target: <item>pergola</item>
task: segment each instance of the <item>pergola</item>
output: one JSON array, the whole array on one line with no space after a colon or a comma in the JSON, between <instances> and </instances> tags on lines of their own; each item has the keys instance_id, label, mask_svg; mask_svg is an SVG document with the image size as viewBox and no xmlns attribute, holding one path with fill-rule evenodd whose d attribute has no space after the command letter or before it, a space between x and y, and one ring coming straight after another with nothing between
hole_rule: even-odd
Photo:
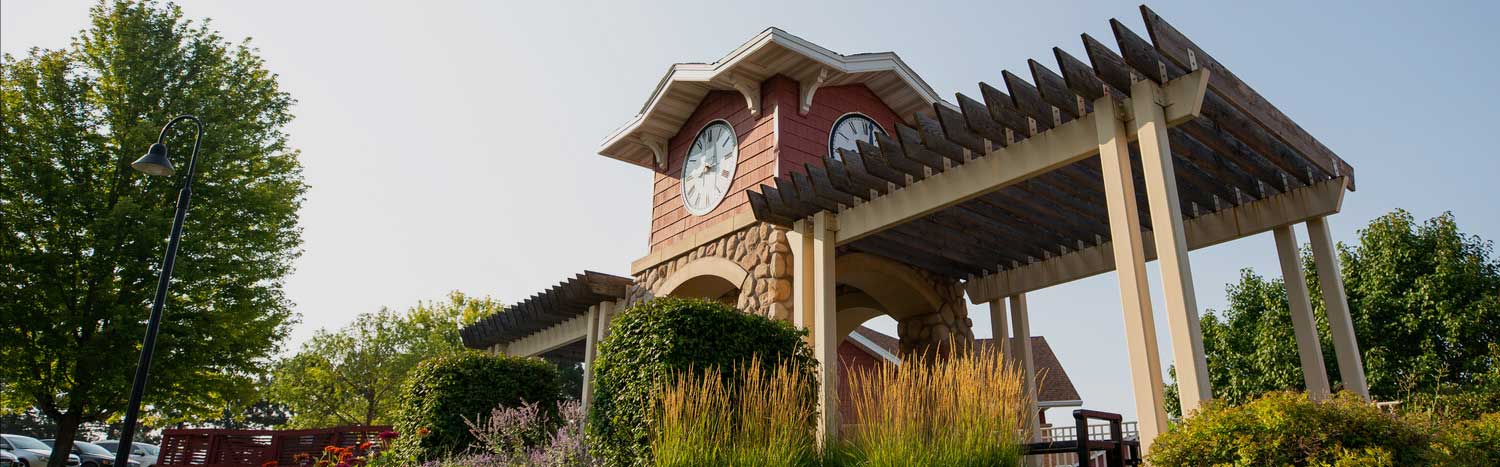
<instances>
[{"instance_id":1,"label":"pergola","mask_svg":"<svg viewBox=\"0 0 1500 467\"><path fill-rule=\"evenodd\" d=\"M1009 301L1019 336L1027 336L1024 293L1113 270L1117 273L1143 448L1166 426L1162 379L1144 261L1159 260L1167 312L1184 411L1192 411L1211 396L1187 251L1273 230L1289 298L1302 366L1311 398L1327 397L1329 387L1292 225L1307 223L1345 389L1367 396L1364 374L1325 217L1339 211L1345 190L1354 190L1354 169L1160 16L1142 5L1149 42L1114 19L1111 23L1119 53L1085 33L1086 62L1054 47L1057 72L1035 60L1029 61L1031 81L1005 70L1004 89L981 82L979 100L959 93L956 105L940 102L876 144L863 144L749 192L755 219L793 228L795 321L811 329L817 355L825 364L834 361L837 342L834 265L840 253L864 251L963 282L972 303L989 303L997 338L1010 336L1003 314ZM838 426L834 411L823 410L820 427ZM823 381L836 381L837 365L824 364Z\"/></svg>"},{"instance_id":2,"label":"pergola","mask_svg":"<svg viewBox=\"0 0 1500 467\"><path fill-rule=\"evenodd\" d=\"M527 299L507 307L502 312L485 318L461 330L461 340L466 347L486 350L493 354L524 356L547 356L568 361L583 362L585 368L591 368L598 341L606 335L610 319L622 305L632 279L593 271L585 271ZM585 371L582 400L586 407L591 399L590 371Z\"/></svg>"}]
</instances>

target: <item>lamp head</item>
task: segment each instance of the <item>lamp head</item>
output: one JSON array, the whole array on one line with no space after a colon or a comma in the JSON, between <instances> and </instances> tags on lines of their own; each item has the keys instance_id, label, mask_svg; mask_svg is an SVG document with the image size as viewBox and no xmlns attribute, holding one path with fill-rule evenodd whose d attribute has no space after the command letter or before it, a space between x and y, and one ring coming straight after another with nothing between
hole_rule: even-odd
<instances>
[{"instance_id":1,"label":"lamp head","mask_svg":"<svg viewBox=\"0 0 1500 467\"><path fill-rule=\"evenodd\" d=\"M131 164L131 167L138 171L148 175L157 176L169 176L174 175L175 171L169 158L168 159L167 148L162 143L158 142L151 145L146 155Z\"/></svg>"}]
</instances>

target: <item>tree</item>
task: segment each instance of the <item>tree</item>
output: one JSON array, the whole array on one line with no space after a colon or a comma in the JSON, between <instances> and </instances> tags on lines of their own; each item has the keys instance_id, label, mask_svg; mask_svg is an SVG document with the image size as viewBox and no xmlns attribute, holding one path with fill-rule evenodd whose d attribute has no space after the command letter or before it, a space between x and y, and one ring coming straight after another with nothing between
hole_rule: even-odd
<instances>
[{"instance_id":1,"label":"tree","mask_svg":"<svg viewBox=\"0 0 1500 467\"><path fill-rule=\"evenodd\" d=\"M285 131L293 101L248 42L230 43L203 24L186 19L178 6L151 1L103 0L91 9L91 24L64 50L31 49L24 57L0 57L0 233L0 356L0 380L12 411L31 404L57 423L60 450L68 450L80 423L114 418L125 405L173 211L180 177L145 177L128 166L154 141L160 126L176 114L193 113L206 122L193 208L187 222L146 397L148 423L163 424L162 413L188 419L215 415L225 402L243 399L295 318L282 288L301 247L297 213L305 191L297 151L288 146ZM191 150L192 128L186 125L165 141L181 165Z\"/></svg>"},{"instance_id":2,"label":"tree","mask_svg":"<svg viewBox=\"0 0 1500 467\"><path fill-rule=\"evenodd\" d=\"M1460 232L1451 212L1418 224L1408 212L1398 210L1375 219L1361 231L1355 245L1339 244L1339 253L1351 314L1364 362L1372 398L1383 400L1405 399L1414 394L1466 387L1477 387L1500 362L1492 348L1500 339L1500 262L1492 257L1492 242ZM1220 314L1211 310L1202 317L1201 325L1214 397L1240 404L1268 391L1304 388L1283 282L1279 279L1266 279L1246 269L1239 282L1228 287L1229 307ZM1304 251L1303 260L1315 311L1326 367L1335 381L1340 377L1320 295L1318 280L1310 251ZM1168 399L1175 399L1175 382ZM1176 408L1175 400L1169 400L1169 407Z\"/></svg>"},{"instance_id":3,"label":"tree","mask_svg":"<svg viewBox=\"0 0 1500 467\"><path fill-rule=\"evenodd\" d=\"M421 302L403 314L387 309L360 315L354 322L335 332L320 331L296 354L277 363L269 390L272 401L289 409L291 417L287 424L294 427L318 427L340 425L374 425L391 423L397 407L400 385L414 366L424 358L463 350L459 328L504 308L498 301L489 297L469 297L453 291L447 301Z\"/></svg>"}]
</instances>

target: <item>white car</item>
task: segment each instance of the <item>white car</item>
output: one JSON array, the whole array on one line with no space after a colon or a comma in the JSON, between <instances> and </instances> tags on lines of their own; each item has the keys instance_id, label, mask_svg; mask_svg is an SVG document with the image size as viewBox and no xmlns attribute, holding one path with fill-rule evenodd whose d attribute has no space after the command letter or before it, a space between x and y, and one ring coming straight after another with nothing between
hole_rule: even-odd
<instances>
[{"instance_id":1,"label":"white car","mask_svg":"<svg viewBox=\"0 0 1500 467\"><path fill-rule=\"evenodd\" d=\"M18 458L18 465L26 467L43 467L47 465L49 457L53 454L50 447L38 440L26 436L7 434L0 434L0 451L8 452ZM80 462L79 456L68 454L67 466L78 466Z\"/></svg>"},{"instance_id":2,"label":"white car","mask_svg":"<svg viewBox=\"0 0 1500 467\"><path fill-rule=\"evenodd\" d=\"M13 467L18 465L19 459L14 455L7 451L0 450L0 467Z\"/></svg>"},{"instance_id":3,"label":"white car","mask_svg":"<svg viewBox=\"0 0 1500 467\"><path fill-rule=\"evenodd\" d=\"M159 452L158 446L153 445L140 442L136 442L132 444L133 451L130 456L130 460L134 461L139 463L140 467L156 467L158 462ZM105 440L92 443L111 452L116 452L119 445L119 440Z\"/></svg>"}]
</instances>

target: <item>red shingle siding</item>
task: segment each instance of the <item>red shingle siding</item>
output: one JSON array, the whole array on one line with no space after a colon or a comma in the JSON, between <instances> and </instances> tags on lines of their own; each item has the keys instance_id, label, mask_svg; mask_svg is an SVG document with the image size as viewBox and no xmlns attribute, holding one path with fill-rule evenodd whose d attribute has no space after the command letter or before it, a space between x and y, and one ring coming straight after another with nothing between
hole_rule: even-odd
<instances>
[{"instance_id":1,"label":"red shingle siding","mask_svg":"<svg viewBox=\"0 0 1500 467\"><path fill-rule=\"evenodd\" d=\"M682 239L685 235L727 219L749 208L745 190L764 184L774 185L773 177L801 169L804 163L822 164L821 159L827 152L827 139L832 126L839 117L850 112L859 112L872 118L892 134L899 117L863 84L820 88L815 95L811 111L806 115L799 114L800 85L795 80L777 75L761 83L762 116L752 119L743 95L733 91L712 91L705 96L694 113L668 142L668 167L665 173L656 173L654 180L650 250L655 251L662 246ZM680 174L689 146L700 130L709 123L719 119L727 120L734 128L739 142L739 160L733 185L721 204L706 216L692 216L683 207L680 190Z\"/></svg>"}]
</instances>

